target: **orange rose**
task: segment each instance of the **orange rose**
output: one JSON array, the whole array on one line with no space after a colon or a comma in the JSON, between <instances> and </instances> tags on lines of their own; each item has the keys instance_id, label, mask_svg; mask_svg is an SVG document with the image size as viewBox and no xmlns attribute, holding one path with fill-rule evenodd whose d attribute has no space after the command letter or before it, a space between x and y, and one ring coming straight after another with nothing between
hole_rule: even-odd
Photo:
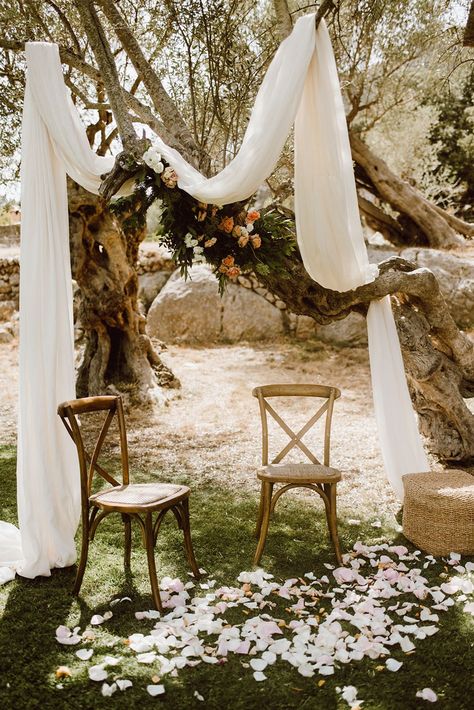
<instances>
[{"instance_id":1,"label":"orange rose","mask_svg":"<svg viewBox=\"0 0 474 710\"><path fill-rule=\"evenodd\" d=\"M227 267L231 267L233 266L235 261L233 256L229 255L223 259L222 260L222 264Z\"/></svg>"},{"instance_id":2,"label":"orange rose","mask_svg":"<svg viewBox=\"0 0 474 710\"><path fill-rule=\"evenodd\" d=\"M249 236L247 232L246 234L239 237L238 243L239 247L243 247L242 248L246 246L249 240Z\"/></svg>"},{"instance_id":3,"label":"orange rose","mask_svg":"<svg viewBox=\"0 0 474 710\"><path fill-rule=\"evenodd\" d=\"M218 229L225 232L230 234L232 231L234 226L234 222L233 217L229 216L225 217L224 216L218 226Z\"/></svg>"},{"instance_id":4,"label":"orange rose","mask_svg":"<svg viewBox=\"0 0 474 710\"><path fill-rule=\"evenodd\" d=\"M256 249L260 247L261 245L261 238L259 234L255 234L257 235L252 235L251 238L252 246Z\"/></svg>"},{"instance_id":5,"label":"orange rose","mask_svg":"<svg viewBox=\"0 0 474 710\"><path fill-rule=\"evenodd\" d=\"M205 248L209 248L213 246L217 241L218 240L214 237L209 239L204 242L204 246Z\"/></svg>"},{"instance_id":6,"label":"orange rose","mask_svg":"<svg viewBox=\"0 0 474 710\"><path fill-rule=\"evenodd\" d=\"M234 280L240 275L241 271L239 267L238 266L234 266L230 268L229 268L227 272L227 277L233 280Z\"/></svg>"},{"instance_id":7,"label":"orange rose","mask_svg":"<svg viewBox=\"0 0 474 710\"><path fill-rule=\"evenodd\" d=\"M260 214L258 210L252 210L247 213L247 217L246 218L248 222L254 222L260 218Z\"/></svg>"}]
</instances>

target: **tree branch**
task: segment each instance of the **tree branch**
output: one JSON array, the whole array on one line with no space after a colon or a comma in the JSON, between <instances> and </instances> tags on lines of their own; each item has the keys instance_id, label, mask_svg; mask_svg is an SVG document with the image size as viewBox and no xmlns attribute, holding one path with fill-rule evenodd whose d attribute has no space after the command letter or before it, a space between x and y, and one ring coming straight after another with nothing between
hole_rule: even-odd
<instances>
[{"instance_id":1,"label":"tree branch","mask_svg":"<svg viewBox=\"0 0 474 710\"><path fill-rule=\"evenodd\" d=\"M181 152L194 166L199 166L202 156L200 149L179 112L167 93L158 77L144 55L138 42L128 26L125 20L115 5L108 0L98 0L102 10L112 26L147 90L154 106L167 125L173 126L173 131L175 135L175 144L179 143Z\"/></svg>"},{"instance_id":2,"label":"tree branch","mask_svg":"<svg viewBox=\"0 0 474 710\"><path fill-rule=\"evenodd\" d=\"M122 95L122 90L114 60L103 30L91 0L75 0L75 4L80 15L83 26L90 42L99 67L102 81L107 89L107 93L123 144L124 148L138 159L143 152L144 147L138 140Z\"/></svg>"}]
</instances>

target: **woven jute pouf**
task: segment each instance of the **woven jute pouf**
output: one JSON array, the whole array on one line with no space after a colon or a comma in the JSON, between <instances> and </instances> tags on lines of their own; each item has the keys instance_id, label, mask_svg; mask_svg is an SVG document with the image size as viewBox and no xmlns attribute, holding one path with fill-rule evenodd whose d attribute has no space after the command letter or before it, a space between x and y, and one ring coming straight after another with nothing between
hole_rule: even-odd
<instances>
[{"instance_id":1,"label":"woven jute pouf","mask_svg":"<svg viewBox=\"0 0 474 710\"><path fill-rule=\"evenodd\" d=\"M403 534L417 547L433 555L447 555L452 552L470 555L474 554L474 476L459 470L449 470L441 472L436 472L409 474L402 476L405 494L403 512Z\"/></svg>"}]
</instances>

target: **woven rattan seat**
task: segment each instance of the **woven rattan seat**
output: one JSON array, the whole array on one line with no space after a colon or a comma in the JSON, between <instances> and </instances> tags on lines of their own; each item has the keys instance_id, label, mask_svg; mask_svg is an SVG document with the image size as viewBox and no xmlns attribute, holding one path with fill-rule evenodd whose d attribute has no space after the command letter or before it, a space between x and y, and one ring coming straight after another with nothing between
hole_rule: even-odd
<instances>
[{"instance_id":1,"label":"woven rattan seat","mask_svg":"<svg viewBox=\"0 0 474 710\"><path fill-rule=\"evenodd\" d=\"M305 488L311 490L321 497L324 503L330 537L333 543L337 562L342 565L337 529L336 502L336 486L342 475L337 469L330 467L330 433L334 402L341 394L337 388L318 384L280 384L260 386L254 389L252 394L258 399L262 426L262 464L257 471L257 477L261 483L260 503L256 531L258 542L253 564L259 564L264 548L269 526L270 518L281 495L293 488ZM304 411L308 405L316 405L316 410L305 424L297 431L293 430L268 400L274 398L284 401L284 405L289 403L289 397ZM290 439L285 446L269 461L269 415ZM324 424L322 434L322 460L319 459L302 439L319 423ZM282 460L297 449L310 463L282 463ZM274 486L281 484L275 492Z\"/></svg>"},{"instance_id":2,"label":"woven rattan seat","mask_svg":"<svg viewBox=\"0 0 474 710\"><path fill-rule=\"evenodd\" d=\"M68 401L59 405L58 412L77 449L80 469L82 514L82 548L73 593L79 594L87 562L89 546L101 521L112 512L121 514L125 530L125 566L130 569L131 555L131 522L136 521L141 527L143 541L146 549L149 575L155 606L162 612L162 606L157 578L154 552L158 534L163 518L168 511L172 512L183 532L186 555L195 577L200 577L193 550L190 533L189 508L189 488L181 485L156 482L130 485L129 464L126 431L122 399L115 396L99 396ZM99 465L99 457L113 421L117 424L120 443L121 465L121 474L118 479L108 471L108 465ZM93 437L93 448L89 452L83 437L83 420L88 415L102 417L102 413L106 413L98 437ZM93 482L99 476L111 486L91 495Z\"/></svg>"},{"instance_id":3,"label":"woven rattan seat","mask_svg":"<svg viewBox=\"0 0 474 710\"><path fill-rule=\"evenodd\" d=\"M474 477L465 471L455 470L448 470L441 472L418 473L402 476L405 494L403 513L403 533L411 542L421 549L433 555L447 555L452 552L470 555L474 554Z\"/></svg>"},{"instance_id":4,"label":"woven rattan seat","mask_svg":"<svg viewBox=\"0 0 474 710\"><path fill-rule=\"evenodd\" d=\"M114 487L98 492L90 497L90 501L92 501L101 508L111 507L116 508L125 507L130 508L134 506L141 508L145 506L153 508L167 504L172 500L177 502L181 497L189 494L189 488L182 486L168 484L153 483L149 484L133 484Z\"/></svg>"},{"instance_id":5,"label":"woven rattan seat","mask_svg":"<svg viewBox=\"0 0 474 710\"><path fill-rule=\"evenodd\" d=\"M257 470L257 477L261 480L265 479L269 481L291 483L289 482L310 483L333 483L341 480L341 473L337 469L323 465L309 464L270 464Z\"/></svg>"}]
</instances>

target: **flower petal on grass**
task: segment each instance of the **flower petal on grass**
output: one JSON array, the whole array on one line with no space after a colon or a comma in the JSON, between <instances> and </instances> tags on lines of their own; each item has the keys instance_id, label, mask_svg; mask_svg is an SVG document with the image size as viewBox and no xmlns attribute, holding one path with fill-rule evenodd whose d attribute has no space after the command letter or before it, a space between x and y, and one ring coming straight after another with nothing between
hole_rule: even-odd
<instances>
[{"instance_id":1,"label":"flower petal on grass","mask_svg":"<svg viewBox=\"0 0 474 710\"><path fill-rule=\"evenodd\" d=\"M154 684L152 685L148 685L147 687L147 691L150 696L154 697L165 694L165 690L164 685L158 684Z\"/></svg>"},{"instance_id":2,"label":"flower petal on grass","mask_svg":"<svg viewBox=\"0 0 474 710\"><path fill-rule=\"evenodd\" d=\"M393 658L388 658L386 661L386 666L389 671L395 672L399 670L403 664L403 662L400 662Z\"/></svg>"},{"instance_id":3,"label":"flower petal on grass","mask_svg":"<svg viewBox=\"0 0 474 710\"><path fill-rule=\"evenodd\" d=\"M107 683L103 683L101 690L101 694L105 697L109 697L113 695L117 689L117 685L115 682L110 685Z\"/></svg>"},{"instance_id":4,"label":"flower petal on grass","mask_svg":"<svg viewBox=\"0 0 474 710\"><path fill-rule=\"evenodd\" d=\"M90 679L96 682L104 681L108 678L108 674L106 670L100 665L92 666L88 669L88 675Z\"/></svg>"},{"instance_id":5,"label":"flower petal on grass","mask_svg":"<svg viewBox=\"0 0 474 710\"><path fill-rule=\"evenodd\" d=\"M127 679L118 679L115 681L120 691L124 691L133 686L133 682L131 680Z\"/></svg>"},{"instance_id":6,"label":"flower petal on grass","mask_svg":"<svg viewBox=\"0 0 474 710\"><path fill-rule=\"evenodd\" d=\"M92 656L94 652L93 649L80 649L75 652L75 654L79 659L84 661L89 660Z\"/></svg>"},{"instance_id":7,"label":"flower petal on grass","mask_svg":"<svg viewBox=\"0 0 474 710\"><path fill-rule=\"evenodd\" d=\"M416 697L418 697L429 702L435 702L439 699L438 698L435 692L430 688L424 688L423 690L419 691L416 693Z\"/></svg>"},{"instance_id":8,"label":"flower petal on grass","mask_svg":"<svg viewBox=\"0 0 474 710\"><path fill-rule=\"evenodd\" d=\"M250 659L250 664L251 668L255 671L262 671L266 668L268 664L266 663L268 662L263 659L260 658Z\"/></svg>"},{"instance_id":9,"label":"flower petal on grass","mask_svg":"<svg viewBox=\"0 0 474 710\"><path fill-rule=\"evenodd\" d=\"M263 681L267 679L267 677L263 672L259 671L255 671L253 674L255 681L259 682Z\"/></svg>"}]
</instances>

